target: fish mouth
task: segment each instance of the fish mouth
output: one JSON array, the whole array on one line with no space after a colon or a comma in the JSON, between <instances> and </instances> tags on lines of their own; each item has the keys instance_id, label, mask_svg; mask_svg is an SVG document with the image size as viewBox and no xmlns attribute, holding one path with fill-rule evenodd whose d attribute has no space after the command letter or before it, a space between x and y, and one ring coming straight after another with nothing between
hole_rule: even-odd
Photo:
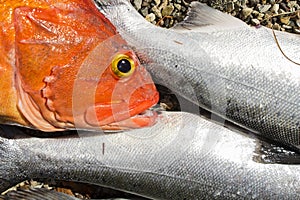
<instances>
[{"instance_id":1,"label":"fish mouth","mask_svg":"<svg viewBox=\"0 0 300 200\"><path fill-rule=\"evenodd\" d=\"M156 111L150 110L148 108L148 110L133 116L129 118L118 122L114 122L101 127L104 130L123 130L137 128L146 127L151 126L155 124L157 120L158 114Z\"/></svg>"},{"instance_id":2,"label":"fish mouth","mask_svg":"<svg viewBox=\"0 0 300 200\"><path fill-rule=\"evenodd\" d=\"M150 99L146 99L142 101L137 101L129 105L123 100L114 101L103 103L97 103L87 108L85 115L85 122L91 126L96 127L100 127L107 130L110 129L116 130L120 129L137 128L154 125L157 117L157 113L148 109L154 105L158 102L159 96L157 92Z\"/></svg>"}]
</instances>

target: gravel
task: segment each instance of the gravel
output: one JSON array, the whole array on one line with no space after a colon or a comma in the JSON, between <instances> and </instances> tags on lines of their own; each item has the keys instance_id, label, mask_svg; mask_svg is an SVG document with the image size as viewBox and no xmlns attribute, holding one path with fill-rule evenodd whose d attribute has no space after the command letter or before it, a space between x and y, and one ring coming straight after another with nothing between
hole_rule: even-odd
<instances>
[{"instance_id":1,"label":"gravel","mask_svg":"<svg viewBox=\"0 0 300 200\"><path fill-rule=\"evenodd\" d=\"M242 20L248 24L254 26L264 26L278 30L285 31L293 33L300 34L300 1L280 0L199 0L199 1L219 10L230 14ZM137 10L150 22L159 26L169 28L181 21L186 17L190 2L189 0L131 0L132 3Z\"/></svg>"}]
</instances>

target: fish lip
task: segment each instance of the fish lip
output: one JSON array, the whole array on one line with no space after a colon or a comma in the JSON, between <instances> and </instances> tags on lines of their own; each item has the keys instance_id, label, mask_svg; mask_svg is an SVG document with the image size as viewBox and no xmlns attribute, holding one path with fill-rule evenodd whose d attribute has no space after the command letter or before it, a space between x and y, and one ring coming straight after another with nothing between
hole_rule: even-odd
<instances>
[{"instance_id":1,"label":"fish lip","mask_svg":"<svg viewBox=\"0 0 300 200\"><path fill-rule=\"evenodd\" d=\"M125 100L118 100L114 101L97 103L87 108L84 115L85 121L87 124L93 127L103 127L112 125L114 126L118 124L120 127L124 127L135 128L146 126L150 126L154 124L156 120L157 115L155 111L150 111L149 108L153 106L158 102L159 96L158 92L155 92L155 94L149 98L138 101L134 103L134 106L130 106ZM98 114L102 114L104 115L111 112L111 115L107 115L107 117L97 116L97 109L101 110ZM139 126L133 121L142 123L144 125ZM145 122L149 120L149 125ZM143 121L144 119L145 123Z\"/></svg>"},{"instance_id":2,"label":"fish lip","mask_svg":"<svg viewBox=\"0 0 300 200\"><path fill-rule=\"evenodd\" d=\"M143 112L133 116L129 118L118 122L113 122L101 128L104 130L125 130L137 128L147 127L156 124L158 116L159 115L157 111L151 110L148 109ZM143 123L141 126L141 122ZM146 124L145 122L146 120Z\"/></svg>"}]
</instances>

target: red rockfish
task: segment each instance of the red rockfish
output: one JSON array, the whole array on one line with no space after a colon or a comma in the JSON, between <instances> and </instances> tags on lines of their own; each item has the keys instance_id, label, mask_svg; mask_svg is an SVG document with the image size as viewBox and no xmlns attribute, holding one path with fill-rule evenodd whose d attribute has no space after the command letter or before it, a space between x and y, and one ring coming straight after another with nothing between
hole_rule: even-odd
<instances>
[{"instance_id":1,"label":"red rockfish","mask_svg":"<svg viewBox=\"0 0 300 200\"><path fill-rule=\"evenodd\" d=\"M158 102L158 93L149 74L139 62L138 58L116 31L115 27L95 7L92 1L76 0L3 0L0 9L1 14L0 19L1 28L0 33L0 89L0 118L2 123L18 124L46 131L52 131L76 128L89 129L101 128L108 129L133 128L153 125L156 115L151 112L143 112Z\"/></svg>"}]
</instances>

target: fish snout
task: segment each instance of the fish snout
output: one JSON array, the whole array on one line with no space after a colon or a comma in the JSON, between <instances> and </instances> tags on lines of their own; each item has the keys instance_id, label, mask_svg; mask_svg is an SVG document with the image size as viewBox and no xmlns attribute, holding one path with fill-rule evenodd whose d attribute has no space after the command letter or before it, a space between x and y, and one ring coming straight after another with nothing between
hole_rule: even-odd
<instances>
[{"instance_id":1,"label":"fish snout","mask_svg":"<svg viewBox=\"0 0 300 200\"><path fill-rule=\"evenodd\" d=\"M85 122L92 126L103 127L105 126L108 129L112 129L111 125L114 127L119 126L119 128L112 128L115 129L132 128L136 128L140 127L149 126L155 123L156 115L152 111L144 112L148 109L157 103L159 99L159 94L151 77L149 73L141 66L140 66L131 77L125 79L121 79L115 84L111 94L111 98L105 102L95 102L95 105L91 106L86 110L85 117Z\"/></svg>"}]
</instances>

